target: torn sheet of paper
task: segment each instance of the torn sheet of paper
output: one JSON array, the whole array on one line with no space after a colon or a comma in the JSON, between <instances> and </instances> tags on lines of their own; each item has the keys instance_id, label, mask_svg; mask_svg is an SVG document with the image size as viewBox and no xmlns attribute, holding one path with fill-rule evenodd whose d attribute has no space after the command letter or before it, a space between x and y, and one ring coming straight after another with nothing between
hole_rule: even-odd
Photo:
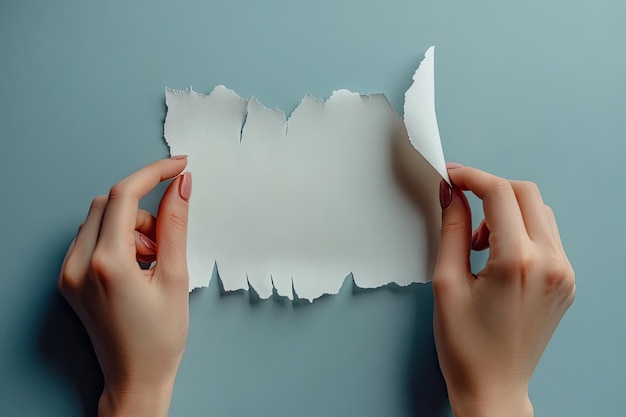
<instances>
[{"instance_id":1,"label":"torn sheet of paper","mask_svg":"<svg viewBox=\"0 0 626 417\"><path fill-rule=\"evenodd\" d=\"M401 286L430 280L437 250L440 227L439 186L442 176L447 179L434 108L433 52L431 47L414 75L414 82L405 97L405 122L400 118L383 95L364 96L344 90L335 91L326 102L306 96L287 120L282 111L266 108L255 99L244 99L221 85L206 96L190 90L166 90L167 115L165 125L165 137L171 153L189 155L188 170L193 173L194 182L189 214L188 255L191 289L208 285L215 264L225 291L254 289L261 299L269 298L274 290L280 296L313 300L324 294L337 293L345 278L351 273L357 287L376 288L393 282Z\"/></svg>"}]
</instances>

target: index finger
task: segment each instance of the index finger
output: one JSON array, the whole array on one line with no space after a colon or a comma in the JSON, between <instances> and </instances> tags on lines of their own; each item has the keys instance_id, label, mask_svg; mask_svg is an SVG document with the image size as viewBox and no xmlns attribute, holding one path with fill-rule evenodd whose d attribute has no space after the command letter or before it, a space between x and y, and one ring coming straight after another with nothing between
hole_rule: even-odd
<instances>
[{"instance_id":1,"label":"index finger","mask_svg":"<svg viewBox=\"0 0 626 417\"><path fill-rule=\"evenodd\" d=\"M130 175L113 186L110 191L107 205L102 222L99 243L112 249L118 249L128 247L135 248L135 239L134 234L139 206L139 201L162 181L175 177L182 172L188 162L185 157L174 157L153 162ZM131 258L135 258L133 253Z\"/></svg>"},{"instance_id":2,"label":"index finger","mask_svg":"<svg viewBox=\"0 0 626 417\"><path fill-rule=\"evenodd\" d=\"M496 238L500 236L507 240L516 239L527 234L519 204L511 184L508 180L471 167L460 167L448 170L451 182L461 189L470 191L482 200L485 217L485 221L491 236Z\"/></svg>"}]
</instances>

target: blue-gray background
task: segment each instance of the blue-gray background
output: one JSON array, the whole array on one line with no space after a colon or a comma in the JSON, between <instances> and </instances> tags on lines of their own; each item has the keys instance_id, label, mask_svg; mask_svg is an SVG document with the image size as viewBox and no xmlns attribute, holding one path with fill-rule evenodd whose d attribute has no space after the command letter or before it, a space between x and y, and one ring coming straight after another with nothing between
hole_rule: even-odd
<instances>
[{"instance_id":1,"label":"blue-gray background","mask_svg":"<svg viewBox=\"0 0 626 417\"><path fill-rule=\"evenodd\" d=\"M105 193L113 183L148 162L168 155L162 136L165 86L209 92L218 83L290 112L306 92L325 99L337 87L365 93L383 92L399 110L412 73L428 46L436 44L437 108L446 160L482 167L503 176L536 180L557 214L565 245L577 274L578 298L554 336L532 380L531 393L538 415L623 415L625 326L624 233L624 168L626 3L617 0L445 1L251 1L56 1L3 0L0 4L0 196L0 414L4 416L77 416L93 414L101 377L81 325L55 292L55 282L63 254L95 195ZM432 340L432 298L430 284L403 291L384 290L356 293L348 280L339 295L298 307L271 301L253 305L245 294L221 296L216 286L192 293L190 339L175 391L170 415L269 416L436 416L448 413ZM161 187L145 204L154 208Z\"/></svg>"}]
</instances>

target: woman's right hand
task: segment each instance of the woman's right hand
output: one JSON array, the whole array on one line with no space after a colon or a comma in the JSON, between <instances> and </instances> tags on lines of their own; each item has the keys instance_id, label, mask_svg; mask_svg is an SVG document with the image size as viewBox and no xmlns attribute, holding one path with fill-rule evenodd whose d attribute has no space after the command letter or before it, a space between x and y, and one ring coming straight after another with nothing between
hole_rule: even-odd
<instances>
[{"instance_id":1,"label":"woman's right hand","mask_svg":"<svg viewBox=\"0 0 626 417\"><path fill-rule=\"evenodd\" d=\"M572 303L575 295L574 273L562 246L553 212L543 201L537 186L530 182L510 181L473 168L449 164L448 169L453 188L442 182L441 195L443 218L440 248L433 279L435 301L434 322L435 340L441 369L447 384L450 403L456 417L533 416L533 409L527 394L529 381L546 346L563 315ZM483 201L484 221L472 235L470 208L463 191L470 191ZM470 270L469 256L472 248L478 250L490 248L489 256L484 269L474 275Z\"/></svg>"}]
</instances>

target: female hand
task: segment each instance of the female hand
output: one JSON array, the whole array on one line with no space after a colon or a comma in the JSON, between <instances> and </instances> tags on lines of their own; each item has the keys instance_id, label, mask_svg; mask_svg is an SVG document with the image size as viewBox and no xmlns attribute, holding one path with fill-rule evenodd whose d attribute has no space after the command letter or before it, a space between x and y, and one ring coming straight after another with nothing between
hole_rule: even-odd
<instances>
[{"instance_id":1,"label":"female hand","mask_svg":"<svg viewBox=\"0 0 626 417\"><path fill-rule=\"evenodd\" d=\"M441 369L447 384L450 401L455 417L532 416L533 410L528 395L528 383L547 344L563 315L574 300L575 290L574 273L563 249L552 210L546 206L536 185L530 182L510 181L473 168L448 164L449 174L454 186L452 190L442 182L441 201L444 208L440 249L433 279L435 301L434 322L435 340ZM472 237L470 208L462 190L470 190L483 201L484 220ZM470 270L469 255L472 248L479 250L489 247L490 253L484 269L473 276Z\"/></svg>"},{"instance_id":2,"label":"female hand","mask_svg":"<svg viewBox=\"0 0 626 417\"><path fill-rule=\"evenodd\" d=\"M175 378L185 347L188 330L188 278L186 258L186 245L188 202L191 191L191 176L188 172L173 180L162 198L157 220L138 208L139 200L160 182L179 175L186 165L186 157L175 157L157 161L132 174L111 188L109 195L97 197L93 202L86 220L79 230L68 251L62 267L58 284L60 291L76 312L87 329L104 375L105 387L99 403L99 415L167 416ZM149 270L142 270L137 262L148 260L156 254L156 266Z\"/></svg>"}]
</instances>

